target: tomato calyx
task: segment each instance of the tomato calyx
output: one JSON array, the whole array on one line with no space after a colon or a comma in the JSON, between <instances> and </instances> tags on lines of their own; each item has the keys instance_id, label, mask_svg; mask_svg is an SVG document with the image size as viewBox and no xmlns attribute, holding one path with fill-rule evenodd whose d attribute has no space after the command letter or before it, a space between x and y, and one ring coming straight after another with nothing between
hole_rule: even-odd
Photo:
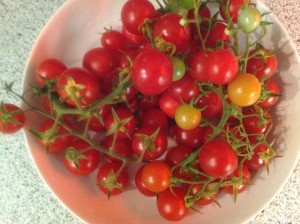
<instances>
[{"instance_id":1,"label":"tomato calyx","mask_svg":"<svg viewBox=\"0 0 300 224\"><path fill-rule=\"evenodd\" d=\"M106 179L106 180L97 183L98 186L102 186L106 188L107 188L107 192L108 200L111 197L112 193L113 190L117 189L123 191L123 186L118 181L118 176L120 172L121 169L122 171L122 167L121 167L118 172L114 172L114 170L110 170L108 175Z\"/></svg>"},{"instance_id":2,"label":"tomato calyx","mask_svg":"<svg viewBox=\"0 0 300 224\"><path fill-rule=\"evenodd\" d=\"M125 126L133 117L133 116L126 118L122 120L119 117L116 112L114 108L112 107L111 109L113 117L114 122L112 124L109 128L106 133L107 136L118 132L119 131L123 133L130 139L131 137L128 132Z\"/></svg>"},{"instance_id":3,"label":"tomato calyx","mask_svg":"<svg viewBox=\"0 0 300 224\"><path fill-rule=\"evenodd\" d=\"M67 96L64 100L70 99L74 102L77 107L80 107L80 103L78 102L82 101L84 103L83 99L81 95L80 90L81 90L85 88L85 85L79 84L76 83L74 79L70 76L68 76L67 79L67 83L63 88L64 90L67 94Z\"/></svg>"},{"instance_id":4,"label":"tomato calyx","mask_svg":"<svg viewBox=\"0 0 300 224\"><path fill-rule=\"evenodd\" d=\"M75 166L78 170L80 169L79 162L80 159L87 160L88 160L88 157L87 156L83 154L83 152L77 150L73 147L68 147L70 148L67 148L65 152L65 156L67 160L73 162ZM86 150L85 148L84 152Z\"/></svg>"},{"instance_id":5,"label":"tomato calyx","mask_svg":"<svg viewBox=\"0 0 300 224\"><path fill-rule=\"evenodd\" d=\"M160 131L160 126L159 129L158 127L154 133L149 136L150 135L140 134L136 133L135 136L141 140L142 146L143 149L141 154L139 158L139 161L142 161L147 150L152 156L154 154L155 150L155 145L154 141L157 137Z\"/></svg>"},{"instance_id":6,"label":"tomato calyx","mask_svg":"<svg viewBox=\"0 0 300 224\"><path fill-rule=\"evenodd\" d=\"M8 123L11 123L21 125L23 124L15 119L14 120L14 115L16 115L22 113L23 113L21 109L14 110L12 111L8 111L6 108L4 103L2 102L1 101L0 108L0 120L4 123L3 128L4 132L5 131L7 122Z\"/></svg>"}]
</instances>

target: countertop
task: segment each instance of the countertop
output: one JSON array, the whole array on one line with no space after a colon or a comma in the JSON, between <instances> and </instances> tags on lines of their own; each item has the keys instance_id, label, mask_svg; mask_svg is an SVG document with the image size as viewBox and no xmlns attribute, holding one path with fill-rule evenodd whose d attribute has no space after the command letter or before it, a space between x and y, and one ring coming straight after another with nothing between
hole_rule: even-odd
<instances>
[{"instance_id":1,"label":"countertop","mask_svg":"<svg viewBox=\"0 0 300 224\"><path fill-rule=\"evenodd\" d=\"M58 201L45 186L34 165L27 150L22 131L12 136L8 136L0 135L0 223L7 224L24 224L29 223L34 224L59 223L82 223L75 217L64 207ZM17 99L12 97L8 97L2 86L5 81L9 82L16 81L15 86L16 89L21 89L21 81L25 65L31 49L42 28L51 16L66 0L43 0L38 1L30 0L0 0L0 100L7 101L17 104L21 104ZM249 224L293 224L300 223L300 163L299 161L293 173L283 188L264 210L247 223ZM279 19L283 24L291 37L297 48L300 53L300 25L299 21L300 11L300 0L264 0L264 2Z\"/></svg>"}]
</instances>

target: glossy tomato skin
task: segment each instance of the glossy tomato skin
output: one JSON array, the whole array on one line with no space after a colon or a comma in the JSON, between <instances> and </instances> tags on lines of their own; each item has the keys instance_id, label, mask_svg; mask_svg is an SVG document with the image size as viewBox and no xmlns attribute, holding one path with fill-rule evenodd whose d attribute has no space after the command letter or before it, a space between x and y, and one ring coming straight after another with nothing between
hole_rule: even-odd
<instances>
[{"instance_id":1,"label":"glossy tomato skin","mask_svg":"<svg viewBox=\"0 0 300 224\"><path fill-rule=\"evenodd\" d=\"M206 34L207 35L207 39L205 43L206 47L208 47L212 48L216 46L220 43L218 42L223 42L225 46L230 42L229 36L225 33L227 26L226 24L220 22L216 22L212 27L208 33L208 35L206 30L202 31L203 34L204 32L204 38Z\"/></svg>"},{"instance_id":2,"label":"glossy tomato skin","mask_svg":"<svg viewBox=\"0 0 300 224\"><path fill-rule=\"evenodd\" d=\"M250 159L246 159L244 163L250 170L256 171L265 167L265 162L260 155L263 153L265 153L267 151L267 147L263 144L259 144L253 151L253 154L251 158Z\"/></svg>"},{"instance_id":3,"label":"glossy tomato skin","mask_svg":"<svg viewBox=\"0 0 300 224\"><path fill-rule=\"evenodd\" d=\"M170 118L174 119L175 118L175 114L176 110L181 104L181 102L177 100L174 99L168 92L164 92L161 96L159 100L159 106L162 111Z\"/></svg>"},{"instance_id":4,"label":"glossy tomato skin","mask_svg":"<svg viewBox=\"0 0 300 224\"><path fill-rule=\"evenodd\" d=\"M128 185L129 181L129 177L128 172L126 168L123 169L117 177L116 175L119 170L121 166L121 164L116 162L110 162L101 166L97 174L97 180L98 188L109 196L113 196L121 194ZM117 185L121 186L121 190L118 186Z\"/></svg>"},{"instance_id":5,"label":"glossy tomato skin","mask_svg":"<svg viewBox=\"0 0 300 224\"><path fill-rule=\"evenodd\" d=\"M185 130L191 130L195 128L200 125L201 119L202 118L201 111L193 106L188 104L182 104L176 109L175 114L175 121L177 125L181 128Z\"/></svg>"},{"instance_id":6,"label":"glossy tomato skin","mask_svg":"<svg viewBox=\"0 0 300 224\"><path fill-rule=\"evenodd\" d=\"M213 91L207 95L203 95L199 100L197 103L197 107L204 110L201 111L202 116L208 118L212 118L216 116L222 109L222 101L220 97L214 92Z\"/></svg>"},{"instance_id":7,"label":"glossy tomato skin","mask_svg":"<svg viewBox=\"0 0 300 224\"><path fill-rule=\"evenodd\" d=\"M195 99L200 93L199 87L192 78L188 76L185 76L180 79L181 80L175 81L172 82L172 83L167 90L167 91L171 97L178 101L182 101L181 100L186 103L190 103L192 99Z\"/></svg>"},{"instance_id":8,"label":"glossy tomato skin","mask_svg":"<svg viewBox=\"0 0 300 224\"><path fill-rule=\"evenodd\" d=\"M69 135L67 135L55 138L55 140L50 140L57 135L63 135L68 133L68 131L64 128L62 126L58 125L54 130L55 130L51 136L44 136L47 138L43 139L37 139L46 151L46 148L48 152L54 152L52 153L63 151L70 145L74 138L73 136ZM51 129L53 128L54 122L52 119L48 119L44 121L38 126L38 131L47 135L47 133L52 132Z\"/></svg>"},{"instance_id":9,"label":"glossy tomato skin","mask_svg":"<svg viewBox=\"0 0 300 224\"><path fill-rule=\"evenodd\" d=\"M100 39L100 43L101 43L103 47L109 50L115 51L124 50L126 46L126 40L124 36L121 32L114 30L107 30L107 31L103 33Z\"/></svg>"},{"instance_id":10,"label":"glossy tomato skin","mask_svg":"<svg viewBox=\"0 0 300 224\"><path fill-rule=\"evenodd\" d=\"M183 52L185 49L188 43L191 36L190 29L189 25L185 26L180 25L181 16L175 13L167 13L158 18L153 27L153 38L162 37L165 41L175 45L178 52Z\"/></svg>"},{"instance_id":11,"label":"glossy tomato skin","mask_svg":"<svg viewBox=\"0 0 300 224\"><path fill-rule=\"evenodd\" d=\"M41 85L44 85L46 80L55 82L62 72L66 70L67 68L67 67L61 60L54 58L48 58L44 60L38 65L36 73L36 78Z\"/></svg>"},{"instance_id":12,"label":"glossy tomato skin","mask_svg":"<svg viewBox=\"0 0 300 224\"><path fill-rule=\"evenodd\" d=\"M157 194L155 192L148 190L142 180L142 173L144 166L144 165L140 167L139 168L136 173L135 176L135 184L137 188L138 191L145 196L150 197L155 197Z\"/></svg>"},{"instance_id":13,"label":"glossy tomato skin","mask_svg":"<svg viewBox=\"0 0 300 224\"><path fill-rule=\"evenodd\" d=\"M269 56L264 59L264 58L259 56L253 57L248 60L247 65L246 71L251 74L253 74L260 79L266 77L268 77L273 76L276 72L278 68L278 61L276 55L272 55L274 56ZM268 53L269 51L268 49L264 49L265 53Z\"/></svg>"},{"instance_id":14,"label":"glossy tomato skin","mask_svg":"<svg viewBox=\"0 0 300 224\"><path fill-rule=\"evenodd\" d=\"M192 148L192 149L196 149L202 145L203 143L203 133L204 131L202 127L198 126L195 128L191 130L185 130L176 125L174 127L174 138L177 143L177 144Z\"/></svg>"},{"instance_id":15,"label":"glossy tomato skin","mask_svg":"<svg viewBox=\"0 0 300 224\"><path fill-rule=\"evenodd\" d=\"M244 112L244 115L247 115L242 119L242 123L246 132L251 135L257 135L262 134L266 131L267 127L267 123L264 123L260 124L261 120L260 116L257 114L256 113L254 109L249 109Z\"/></svg>"},{"instance_id":16,"label":"glossy tomato skin","mask_svg":"<svg viewBox=\"0 0 300 224\"><path fill-rule=\"evenodd\" d=\"M213 177L218 178L222 178L226 177L230 175L236 170L238 163L238 158L237 156L231 147L228 143L222 140L215 139L203 145L200 151L199 156L199 162L200 166L205 173Z\"/></svg>"},{"instance_id":17,"label":"glossy tomato skin","mask_svg":"<svg viewBox=\"0 0 300 224\"><path fill-rule=\"evenodd\" d=\"M236 78L229 83L227 88L228 92L228 96L231 102L236 105L242 107L254 105L258 100L261 94L261 84L257 77L251 74L247 73L242 73L244 74L239 74Z\"/></svg>"},{"instance_id":18,"label":"glossy tomato skin","mask_svg":"<svg viewBox=\"0 0 300 224\"><path fill-rule=\"evenodd\" d=\"M131 144L132 144L132 148L135 154L139 157L143 156L143 160L148 160L146 161L154 160L159 158L166 152L168 144L167 139L167 135L165 131L160 129L159 130L155 138L150 140L151 136L158 130L156 127L151 127L147 126L149 127L143 127L137 130L132 137Z\"/></svg>"},{"instance_id":19,"label":"glossy tomato skin","mask_svg":"<svg viewBox=\"0 0 300 224\"><path fill-rule=\"evenodd\" d=\"M142 94L149 95L154 95L159 94L163 92L171 85L173 76L173 66L171 60L163 53L158 50L154 49L152 50L147 50L140 53L135 59L132 68L132 80L136 89L140 91ZM151 61L151 63L148 62Z\"/></svg>"},{"instance_id":20,"label":"glossy tomato skin","mask_svg":"<svg viewBox=\"0 0 300 224\"><path fill-rule=\"evenodd\" d=\"M137 122L135 118L130 110L124 107L120 107L113 110L115 110L116 117L114 117L114 113L112 112L107 116L104 122L104 124L105 130L111 132L109 135L113 135L116 131L117 134L117 138L120 139L131 137L135 131Z\"/></svg>"},{"instance_id":21,"label":"glossy tomato skin","mask_svg":"<svg viewBox=\"0 0 300 224\"><path fill-rule=\"evenodd\" d=\"M112 135L108 136L107 135L101 144L103 147L117 154L126 158L130 158L131 157L133 153L130 140L126 138L124 139L117 139L113 148L113 140L114 136ZM104 157L108 160L114 162L121 162L121 160L113 156L106 154L104 154Z\"/></svg>"},{"instance_id":22,"label":"glossy tomato skin","mask_svg":"<svg viewBox=\"0 0 300 224\"><path fill-rule=\"evenodd\" d=\"M157 14L154 7L150 1L146 0L128 0L123 6L121 12L121 20L124 27L130 32L134 34L142 34L141 29L140 31L140 26L145 20L146 19L153 19L155 18Z\"/></svg>"},{"instance_id":23,"label":"glossy tomato skin","mask_svg":"<svg viewBox=\"0 0 300 224\"><path fill-rule=\"evenodd\" d=\"M0 133L7 134L11 134L15 133L20 130L24 126L25 122L25 117L24 113L18 106L8 103L2 103L4 104L0 104Z\"/></svg>"},{"instance_id":24,"label":"glossy tomato skin","mask_svg":"<svg viewBox=\"0 0 300 224\"><path fill-rule=\"evenodd\" d=\"M142 181L146 188L147 189L153 192L161 192L169 188L170 184L171 171L169 165L166 163L162 161L156 160L150 162L145 165L142 171Z\"/></svg>"},{"instance_id":25,"label":"glossy tomato skin","mask_svg":"<svg viewBox=\"0 0 300 224\"><path fill-rule=\"evenodd\" d=\"M89 150L84 152L83 155L87 158L79 158L78 161L78 167L76 167L75 163L67 158L65 154L64 158L64 164L68 171L77 176L85 176L89 174L94 171L97 167L99 163L101 155L100 151L96 149L91 149ZM80 139L80 140L73 141L69 146L80 152L81 151L91 146L86 142L85 141Z\"/></svg>"},{"instance_id":26,"label":"glossy tomato skin","mask_svg":"<svg viewBox=\"0 0 300 224\"><path fill-rule=\"evenodd\" d=\"M280 95L281 93L278 83L273 79L268 79L265 83L264 85L266 85L266 92L273 94ZM279 96L269 96L264 99L264 101L258 103L257 105L262 108L265 109L270 108L275 105L276 105L279 99Z\"/></svg>"},{"instance_id":27,"label":"glossy tomato skin","mask_svg":"<svg viewBox=\"0 0 300 224\"><path fill-rule=\"evenodd\" d=\"M64 71L59 77L57 81L57 89L58 93L62 99L66 101L69 105L76 106L77 103L81 106L87 105L93 102L97 99L100 92L100 86L97 77L85 69L77 67L72 67ZM75 99L72 99L72 94L74 94Z\"/></svg>"},{"instance_id":28,"label":"glossy tomato skin","mask_svg":"<svg viewBox=\"0 0 300 224\"><path fill-rule=\"evenodd\" d=\"M91 49L89 51L85 53L82 63L83 67L98 77L99 80L103 80L109 72L110 73L116 66L117 62L115 53L112 51L102 47L99 47Z\"/></svg>"},{"instance_id":29,"label":"glossy tomato skin","mask_svg":"<svg viewBox=\"0 0 300 224\"><path fill-rule=\"evenodd\" d=\"M189 210L186 206L184 196L185 198L185 193L181 188L177 187L172 187L172 189L167 189L159 194L158 196L157 203L157 207L160 214L163 218L169 221L177 221L181 220L188 214Z\"/></svg>"},{"instance_id":30,"label":"glossy tomato skin","mask_svg":"<svg viewBox=\"0 0 300 224\"><path fill-rule=\"evenodd\" d=\"M204 69L207 76L208 81L212 83L221 85L223 84L227 84L235 78L237 74L238 70L238 61L236 57L232 51L228 49L218 49L220 50L215 50L210 53L207 58L205 63L205 67Z\"/></svg>"},{"instance_id":31,"label":"glossy tomato skin","mask_svg":"<svg viewBox=\"0 0 300 224\"><path fill-rule=\"evenodd\" d=\"M194 79L201 82L206 82L208 81L207 76L205 70L205 63L207 58L210 53L210 51L206 50L200 50L189 58L187 61L188 68L188 75L192 77Z\"/></svg>"}]
</instances>

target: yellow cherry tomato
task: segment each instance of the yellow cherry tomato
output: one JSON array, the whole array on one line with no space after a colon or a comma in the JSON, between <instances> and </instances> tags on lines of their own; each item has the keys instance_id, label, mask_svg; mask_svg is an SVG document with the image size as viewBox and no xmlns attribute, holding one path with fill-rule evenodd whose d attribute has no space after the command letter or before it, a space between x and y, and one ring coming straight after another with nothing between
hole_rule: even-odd
<instances>
[{"instance_id":1,"label":"yellow cherry tomato","mask_svg":"<svg viewBox=\"0 0 300 224\"><path fill-rule=\"evenodd\" d=\"M201 111L191 105L185 104L183 104L177 108L175 112L175 121L177 125L181 128L185 130L191 130L195 128L200 124L201 120Z\"/></svg>"},{"instance_id":2,"label":"yellow cherry tomato","mask_svg":"<svg viewBox=\"0 0 300 224\"><path fill-rule=\"evenodd\" d=\"M238 106L250 106L256 103L260 96L261 92L261 84L256 76L253 75L248 73L244 73L239 75L232 81L228 84L228 96L232 103Z\"/></svg>"}]
</instances>

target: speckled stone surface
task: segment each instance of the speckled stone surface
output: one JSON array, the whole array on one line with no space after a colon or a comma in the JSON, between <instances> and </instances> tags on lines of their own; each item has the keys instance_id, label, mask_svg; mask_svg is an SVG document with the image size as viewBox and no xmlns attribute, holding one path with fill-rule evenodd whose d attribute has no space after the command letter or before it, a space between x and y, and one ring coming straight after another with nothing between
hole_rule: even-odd
<instances>
[{"instance_id":1,"label":"speckled stone surface","mask_svg":"<svg viewBox=\"0 0 300 224\"><path fill-rule=\"evenodd\" d=\"M38 174L26 148L22 132L11 136L6 136L0 135L0 223L7 224L39 224L82 223L58 202L44 184ZM50 17L65 1L63 0L42 0L38 1L28 0L0 0L0 85L2 86L4 82L18 81L14 84L16 89L21 89L21 81L27 58L37 36ZM250 224L296 224L300 223L300 164L299 162L293 173L284 187L279 193L262 212L247 223ZM291 37L297 48L300 53L300 25L299 21L300 11L300 0L264 0L265 3L281 21ZM0 100L7 101L14 103L19 104L19 100L7 95L1 86L0 91Z\"/></svg>"}]
</instances>

